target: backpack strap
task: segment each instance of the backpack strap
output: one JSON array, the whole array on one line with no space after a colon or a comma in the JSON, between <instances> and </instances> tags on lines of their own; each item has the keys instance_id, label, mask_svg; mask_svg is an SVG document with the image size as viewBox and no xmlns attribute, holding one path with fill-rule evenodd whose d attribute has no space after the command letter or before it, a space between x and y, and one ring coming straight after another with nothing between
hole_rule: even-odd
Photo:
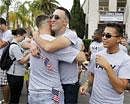
<instances>
[{"instance_id":1,"label":"backpack strap","mask_svg":"<svg viewBox=\"0 0 130 104\"><path fill-rule=\"evenodd\" d=\"M8 43L11 45L14 44L18 45L18 44L14 42L10 42L12 43Z\"/></svg>"}]
</instances>

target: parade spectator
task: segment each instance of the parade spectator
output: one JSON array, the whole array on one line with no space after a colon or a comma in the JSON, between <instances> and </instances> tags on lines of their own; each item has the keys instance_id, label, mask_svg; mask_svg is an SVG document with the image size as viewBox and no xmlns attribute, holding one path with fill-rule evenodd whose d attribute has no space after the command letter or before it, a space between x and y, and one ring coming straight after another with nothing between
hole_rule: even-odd
<instances>
[{"instance_id":1,"label":"parade spectator","mask_svg":"<svg viewBox=\"0 0 130 104\"><path fill-rule=\"evenodd\" d=\"M92 37L93 40L92 43L91 42L89 49L91 50L89 50L91 54L95 54L100 51L104 49L102 39L103 34L102 36L103 30L101 29L96 29L93 36Z\"/></svg>"},{"instance_id":2,"label":"parade spectator","mask_svg":"<svg viewBox=\"0 0 130 104\"><path fill-rule=\"evenodd\" d=\"M30 53L28 53L24 54L24 52L20 44L21 41L23 41L26 35L26 31L22 28L17 28L19 29L13 30L12 34L13 32L14 37L12 41L12 43L16 43L17 44L13 44L10 46L9 53L9 54L12 60L15 58L17 59L13 62L13 63L10 68L7 72L7 78L10 90L10 97L9 104L19 104L19 101L22 89L23 88L24 76L25 69L24 64L27 63L30 57Z\"/></svg>"},{"instance_id":3,"label":"parade spectator","mask_svg":"<svg viewBox=\"0 0 130 104\"><path fill-rule=\"evenodd\" d=\"M91 73L88 79L80 88L80 89L81 94L84 94L88 89L91 84L92 86L92 91L90 99L89 104L123 104L124 96L124 91L126 88L128 84L128 79L130 79L130 58L127 53L126 53L122 50L119 47L120 42L123 35L123 31L121 26L118 24L112 23L114 24L107 24L104 31L103 36L103 46L107 49L99 52L95 55L93 57L90 61L90 63L88 69Z\"/></svg>"},{"instance_id":4,"label":"parade spectator","mask_svg":"<svg viewBox=\"0 0 130 104\"><path fill-rule=\"evenodd\" d=\"M124 52L128 53L128 43L126 38L124 37L121 38L120 46L119 44L120 50L121 48Z\"/></svg>"},{"instance_id":5,"label":"parade spectator","mask_svg":"<svg viewBox=\"0 0 130 104\"><path fill-rule=\"evenodd\" d=\"M5 19L4 18L0 18L0 58L1 56L3 51L6 46L7 46L8 42L11 42L13 37L11 32L12 31L8 30L8 27ZM4 71L0 69L0 86L2 89L3 96L3 100L0 102L7 104L9 100L9 89L7 81L6 71Z\"/></svg>"}]
</instances>

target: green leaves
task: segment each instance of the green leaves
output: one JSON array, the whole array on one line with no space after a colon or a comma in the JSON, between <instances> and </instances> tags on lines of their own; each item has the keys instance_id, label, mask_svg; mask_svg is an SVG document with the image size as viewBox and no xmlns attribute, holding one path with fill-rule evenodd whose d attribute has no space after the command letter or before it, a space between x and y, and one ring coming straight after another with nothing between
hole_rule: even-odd
<instances>
[{"instance_id":1,"label":"green leaves","mask_svg":"<svg viewBox=\"0 0 130 104\"><path fill-rule=\"evenodd\" d=\"M80 5L80 0L74 0L73 5L71 11L71 15L72 19L70 21L70 28L75 30L76 31L78 36L82 39L84 38L85 32L85 15L81 6Z\"/></svg>"}]
</instances>

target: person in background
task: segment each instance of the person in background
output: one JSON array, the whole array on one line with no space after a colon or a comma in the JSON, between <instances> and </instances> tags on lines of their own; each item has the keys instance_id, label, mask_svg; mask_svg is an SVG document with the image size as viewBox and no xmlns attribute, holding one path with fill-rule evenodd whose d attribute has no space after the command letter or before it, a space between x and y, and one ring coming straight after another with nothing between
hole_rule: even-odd
<instances>
[{"instance_id":1,"label":"person in background","mask_svg":"<svg viewBox=\"0 0 130 104\"><path fill-rule=\"evenodd\" d=\"M121 48L124 52L128 53L128 43L126 38L124 37L121 38L120 46L119 44L120 50Z\"/></svg>"},{"instance_id":2,"label":"person in background","mask_svg":"<svg viewBox=\"0 0 130 104\"><path fill-rule=\"evenodd\" d=\"M126 88L128 84L128 80L130 79L130 56L128 56L128 54L121 49L119 47L120 42L122 37L123 37L123 32L122 28L119 24L111 23L112 24L107 24L103 33L103 45L106 49L95 54L90 61L90 64L88 65L88 69L90 73L90 75L88 79L80 88L80 90L81 94L85 94L87 90L89 90L90 85L92 85L92 91L90 99L89 104L123 104L124 96L124 91Z\"/></svg>"},{"instance_id":3,"label":"person in background","mask_svg":"<svg viewBox=\"0 0 130 104\"><path fill-rule=\"evenodd\" d=\"M9 54L11 58L12 59L16 58L16 59L13 63L10 68L7 72L7 78L10 90L10 95L9 104L19 104L19 101L22 89L23 88L24 76L25 69L24 64L28 62L30 57L30 53L29 52L25 54L24 53L24 52L20 44L21 41L23 41L26 35L26 31L22 28L17 28L19 29L13 30L13 34L14 36L12 42L16 43L17 44L13 44L10 46L9 53Z\"/></svg>"},{"instance_id":4,"label":"person in background","mask_svg":"<svg viewBox=\"0 0 130 104\"><path fill-rule=\"evenodd\" d=\"M9 42L11 42L13 37L11 32L12 31L8 30L8 27L5 19L4 18L0 18L0 58L4 49L8 43ZM2 89L3 97L3 101L2 99L1 103L7 104L9 100L9 89L7 81L6 71L4 71L0 69L0 86Z\"/></svg>"},{"instance_id":5,"label":"person in background","mask_svg":"<svg viewBox=\"0 0 130 104\"><path fill-rule=\"evenodd\" d=\"M100 51L104 49L102 39L103 34L102 36L103 30L101 29L96 29L93 36L92 37L93 40L92 43L91 43L89 48L90 54L95 54Z\"/></svg>"}]
</instances>

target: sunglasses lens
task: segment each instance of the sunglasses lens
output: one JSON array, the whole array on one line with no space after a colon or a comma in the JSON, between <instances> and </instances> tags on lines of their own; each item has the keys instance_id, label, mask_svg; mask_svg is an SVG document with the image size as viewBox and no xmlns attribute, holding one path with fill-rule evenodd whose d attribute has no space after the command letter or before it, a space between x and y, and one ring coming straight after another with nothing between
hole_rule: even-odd
<instances>
[{"instance_id":1,"label":"sunglasses lens","mask_svg":"<svg viewBox=\"0 0 130 104\"><path fill-rule=\"evenodd\" d=\"M57 15L55 15L55 20L58 20L59 18L59 16Z\"/></svg>"},{"instance_id":2,"label":"sunglasses lens","mask_svg":"<svg viewBox=\"0 0 130 104\"><path fill-rule=\"evenodd\" d=\"M54 15L50 16L50 19L55 18L53 19L57 20L61 18L57 15Z\"/></svg>"},{"instance_id":3,"label":"sunglasses lens","mask_svg":"<svg viewBox=\"0 0 130 104\"><path fill-rule=\"evenodd\" d=\"M107 38L111 38L112 37L110 33L103 33L103 37L104 36Z\"/></svg>"},{"instance_id":4,"label":"sunglasses lens","mask_svg":"<svg viewBox=\"0 0 130 104\"><path fill-rule=\"evenodd\" d=\"M111 38L111 36L108 32L105 37L107 38Z\"/></svg>"}]
</instances>

